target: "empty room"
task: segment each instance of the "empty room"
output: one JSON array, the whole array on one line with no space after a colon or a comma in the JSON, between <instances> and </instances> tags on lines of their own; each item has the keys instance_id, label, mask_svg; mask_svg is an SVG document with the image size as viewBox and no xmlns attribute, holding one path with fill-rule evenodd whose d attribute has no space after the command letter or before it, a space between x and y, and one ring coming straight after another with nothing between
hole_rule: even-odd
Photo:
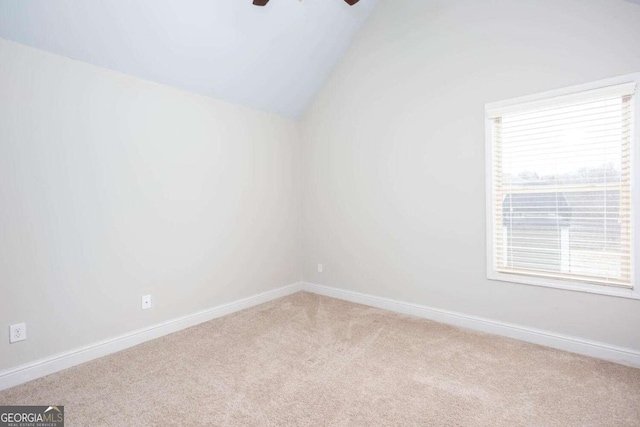
<instances>
[{"instance_id":1,"label":"empty room","mask_svg":"<svg viewBox=\"0 0 640 427\"><path fill-rule=\"evenodd\" d=\"M0 0L0 427L129 426L380 426L561 427L640 426L640 0Z\"/></svg>"}]
</instances>

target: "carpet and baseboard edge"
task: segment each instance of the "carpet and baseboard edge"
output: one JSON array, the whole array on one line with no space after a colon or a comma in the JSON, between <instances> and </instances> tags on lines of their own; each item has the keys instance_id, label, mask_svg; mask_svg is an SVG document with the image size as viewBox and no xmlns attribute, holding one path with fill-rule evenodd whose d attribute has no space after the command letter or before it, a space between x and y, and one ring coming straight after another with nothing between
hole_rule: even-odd
<instances>
[{"instance_id":1,"label":"carpet and baseboard edge","mask_svg":"<svg viewBox=\"0 0 640 427\"><path fill-rule=\"evenodd\" d=\"M0 372L0 391L134 346L199 324L204 322L271 301L300 291L304 291L426 319L455 326L512 338L557 349L610 361L631 367L640 368L640 351L523 326L407 302L306 282L299 282L293 284L211 308L69 351L48 357Z\"/></svg>"},{"instance_id":2,"label":"carpet and baseboard edge","mask_svg":"<svg viewBox=\"0 0 640 427\"><path fill-rule=\"evenodd\" d=\"M0 372L0 391L96 359L193 326L220 317L274 300L301 291L302 282L293 284L217 306L114 337L85 346L28 363Z\"/></svg>"},{"instance_id":3,"label":"carpet and baseboard edge","mask_svg":"<svg viewBox=\"0 0 640 427\"><path fill-rule=\"evenodd\" d=\"M455 326L512 338L557 349L601 359L640 369L640 351L553 332L499 321L417 304L409 303L362 293L312 283L304 282L302 286L302 290L343 300L422 318Z\"/></svg>"}]
</instances>

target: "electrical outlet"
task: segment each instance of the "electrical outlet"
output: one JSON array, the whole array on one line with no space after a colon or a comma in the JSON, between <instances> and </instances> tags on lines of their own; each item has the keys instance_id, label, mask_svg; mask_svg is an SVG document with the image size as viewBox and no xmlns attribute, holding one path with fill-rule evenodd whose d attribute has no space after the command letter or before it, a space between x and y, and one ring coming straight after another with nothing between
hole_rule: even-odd
<instances>
[{"instance_id":1,"label":"electrical outlet","mask_svg":"<svg viewBox=\"0 0 640 427\"><path fill-rule=\"evenodd\" d=\"M322 264L318 264L317 267L317 271L320 273L324 272L323 271L323 266Z\"/></svg>"},{"instance_id":2,"label":"electrical outlet","mask_svg":"<svg viewBox=\"0 0 640 427\"><path fill-rule=\"evenodd\" d=\"M152 302L151 295L146 295L142 296L142 302L141 307L143 311L152 307Z\"/></svg>"},{"instance_id":3,"label":"electrical outlet","mask_svg":"<svg viewBox=\"0 0 640 427\"><path fill-rule=\"evenodd\" d=\"M13 343L26 340L27 338L26 324L24 323L10 325L10 343Z\"/></svg>"}]
</instances>

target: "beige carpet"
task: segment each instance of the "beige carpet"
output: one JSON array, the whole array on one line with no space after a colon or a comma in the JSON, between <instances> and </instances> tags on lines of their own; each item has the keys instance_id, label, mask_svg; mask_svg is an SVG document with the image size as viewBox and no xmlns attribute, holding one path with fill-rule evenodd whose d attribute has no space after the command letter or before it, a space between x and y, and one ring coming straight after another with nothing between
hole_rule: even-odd
<instances>
[{"instance_id":1,"label":"beige carpet","mask_svg":"<svg viewBox=\"0 0 640 427\"><path fill-rule=\"evenodd\" d=\"M305 426L611 426L640 426L640 370L512 340L474 332L307 293L298 294L222 318L0 393L0 404L64 404L68 426L224 425Z\"/></svg>"}]
</instances>

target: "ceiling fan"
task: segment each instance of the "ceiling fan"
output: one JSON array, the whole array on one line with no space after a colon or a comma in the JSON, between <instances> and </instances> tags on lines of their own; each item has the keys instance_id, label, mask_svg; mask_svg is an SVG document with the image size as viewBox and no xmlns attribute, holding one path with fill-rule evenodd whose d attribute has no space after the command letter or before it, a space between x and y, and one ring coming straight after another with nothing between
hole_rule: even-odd
<instances>
[{"instance_id":1,"label":"ceiling fan","mask_svg":"<svg viewBox=\"0 0 640 427\"><path fill-rule=\"evenodd\" d=\"M253 4L257 6L264 6L270 1L268 0L253 0ZM344 0L345 2L351 6L355 5L359 0Z\"/></svg>"}]
</instances>

